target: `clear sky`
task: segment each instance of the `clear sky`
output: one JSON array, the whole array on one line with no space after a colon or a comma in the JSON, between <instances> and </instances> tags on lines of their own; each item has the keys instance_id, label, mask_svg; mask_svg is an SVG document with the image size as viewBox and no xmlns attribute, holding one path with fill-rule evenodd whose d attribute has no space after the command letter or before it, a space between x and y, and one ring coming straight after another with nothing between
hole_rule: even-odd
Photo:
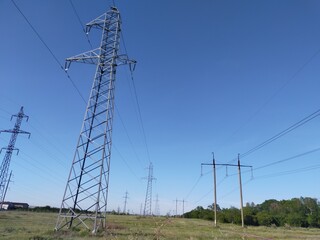
<instances>
[{"instance_id":1,"label":"clear sky","mask_svg":"<svg viewBox=\"0 0 320 240\"><path fill-rule=\"evenodd\" d=\"M138 61L134 76L150 158L154 166L153 200L158 193L161 214L175 213L175 199L185 200L185 211L191 210L199 205L206 207L213 202L213 183L211 167L206 166L201 177L200 163L211 163L214 150L217 163L226 163L249 150L319 109L320 43L320 1L230 1L226 0L178 1L167 0L155 1L142 0L136 1L115 0L123 19L122 29L128 56ZM0 129L11 129L15 121L10 122L10 115L18 112L22 105L30 118L29 123L23 122L22 129L32 133L30 141L24 135L19 136L16 145L21 150L19 156L13 155L10 167L14 175L6 200L27 202L31 205L43 205L60 206L85 111L85 105L81 98L48 50L29 26L10 0L1 0L0 5L0 40ZM303 196L320 198L320 190L317 184L320 180L320 151L259 169L259 167L316 149L320 147L320 118L318 117L257 151L241 159L241 163L254 166L253 177L245 168L242 175L244 202L260 203L267 199L286 199ZM125 192L129 193L127 209L138 214L145 197L148 159L146 146L141 128L128 67L119 67L116 83L116 106L119 111L115 114L111 166L109 200L109 210L123 208ZM91 49L69 1L63 0L14 0L21 10L62 65L64 59ZM238 180L235 168L229 168L227 177L225 168L217 168L218 202L222 207L239 206ZM81 20L85 24L105 12L112 5L112 1L97 1L72 0ZM89 65L73 64L68 72L84 98L88 98L95 68ZM92 31L89 36L92 46L98 47L101 33ZM10 135L2 133L0 137L0 147L7 146ZM182 203L178 204L178 214L182 212Z\"/></svg>"}]
</instances>

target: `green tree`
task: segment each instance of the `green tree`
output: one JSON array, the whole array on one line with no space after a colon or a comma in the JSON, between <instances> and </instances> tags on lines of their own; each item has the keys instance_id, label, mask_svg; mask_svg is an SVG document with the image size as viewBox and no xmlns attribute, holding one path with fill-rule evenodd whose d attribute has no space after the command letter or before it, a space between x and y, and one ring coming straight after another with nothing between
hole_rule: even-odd
<instances>
[{"instance_id":1,"label":"green tree","mask_svg":"<svg viewBox=\"0 0 320 240\"><path fill-rule=\"evenodd\" d=\"M264 211L260 211L262 212L258 212L256 218L257 216L258 225L269 226L273 225L280 226L280 222L278 217L277 216L273 216L270 212Z\"/></svg>"},{"instance_id":2,"label":"green tree","mask_svg":"<svg viewBox=\"0 0 320 240\"><path fill-rule=\"evenodd\" d=\"M267 200L260 204L256 205L253 203L247 203L244 209L244 220L246 225L260 225L269 226L273 225L280 226L287 224L298 227L320 227L320 207L319 203L316 199L308 197L305 198L302 197L298 198L293 198L289 200L283 200L279 201L274 199ZM217 205L217 217L219 222L228 223L241 224L241 219L240 210L234 207L221 209ZM209 205L207 210L200 206L189 212L185 213L185 217L213 220L214 213L213 212L213 205Z\"/></svg>"},{"instance_id":3,"label":"green tree","mask_svg":"<svg viewBox=\"0 0 320 240\"><path fill-rule=\"evenodd\" d=\"M244 221L245 225L249 225L258 226L258 220L256 215L258 211L257 210L257 209L253 203L251 204L247 203L246 205L247 206L243 208L244 212Z\"/></svg>"},{"instance_id":4,"label":"green tree","mask_svg":"<svg viewBox=\"0 0 320 240\"><path fill-rule=\"evenodd\" d=\"M311 227L319 227L319 205L317 201L317 199L307 197L305 198L301 198L301 200L304 204L306 209L307 221L308 225Z\"/></svg>"},{"instance_id":5,"label":"green tree","mask_svg":"<svg viewBox=\"0 0 320 240\"><path fill-rule=\"evenodd\" d=\"M214 203L210 205L207 207L207 209L212 210L214 210ZM218 203L217 206L217 212L220 211L221 211L221 209Z\"/></svg>"},{"instance_id":6,"label":"green tree","mask_svg":"<svg viewBox=\"0 0 320 240\"><path fill-rule=\"evenodd\" d=\"M220 221L225 222L223 223L228 223L241 224L241 215L240 210L234 207L230 207L229 209L224 209L221 211L222 213L219 217Z\"/></svg>"},{"instance_id":7,"label":"green tree","mask_svg":"<svg viewBox=\"0 0 320 240\"><path fill-rule=\"evenodd\" d=\"M206 209L205 210L202 206L198 206L198 207L191 211L184 214L184 217L189 218L197 218L202 219L211 220L213 219L213 215L212 210Z\"/></svg>"}]
</instances>

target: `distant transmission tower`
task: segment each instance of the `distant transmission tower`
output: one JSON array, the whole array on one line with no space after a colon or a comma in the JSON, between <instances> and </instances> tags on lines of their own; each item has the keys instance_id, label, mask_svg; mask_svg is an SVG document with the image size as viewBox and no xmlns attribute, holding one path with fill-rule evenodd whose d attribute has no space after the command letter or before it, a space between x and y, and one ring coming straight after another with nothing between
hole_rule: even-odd
<instances>
[{"instance_id":1,"label":"distant transmission tower","mask_svg":"<svg viewBox=\"0 0 320 240\"><path fill-rule=\"evenodd\" d=\"M154 214L157 216L161 215L160 214L160 210L159 203L158 194L156 195L155 206L155 210Z\"/></svg>"},{"instance_id":2,"label":"distant transmission tower","mask_svg":"<svg viewBox=\"0 0 320 240\"><path fill-rule=\"evenodd\" d=\"M153 176L153 164L150 162L148 169L147 187L145 202L144 207L144 216L148 215L152 215L152 183L155 178Z\"/></svg>"},{"instance_id":3,"label":"distant transmission tower","mask_svg":"<svg viewBox=\"0 0 320 240\"><path fill-rule=\"evenodd\" d=\"M73 57L66 59L66 70L70 66L71 62L87 63L97 65L96 71L79 138L62 201L55 229L69 228L81 225L90 230L95 234L99 228L105 228L106 224L107 200L109 183L110 163L112 139L112 128L114 109L114 95L116 70L117 66L125 64L135 64L135 61L128 59L128 56L118 54L120 42L121 22L120 14L117 8L112 7L109 11L90 22L85 26L88 33L93 27L102 31L102 38L100 47Z\"/></svg>"},{"instance_id":4,"label":"distant transmission tower","mask_svg":"<svg viewBox=\"0 0 320 240\"><path fill-rule=\"evenodd\" d=\"M19 153L19 149L15 148L15 144L18 136L18 134L28 134L30 139L30 133L22 130L20 130L21 125L23 118L26 118L28 122L28 116L24 114L23 109L23 107L21 107L19 113L15 115L13 115L12 114L11 121L13 117L17 117L16 122L13 129L9 130L0 130L0 132L12 133L8 146L6 148L2 148L0 152L3 150L6 150L6 153L0 167L0 209L2 209L2 205L5 199L6 191L8 187L11 175L11 173L9 179L8 176L9 168L12 154L15 150Z\"/></svg>"},{"instance_id":5,"label":"distant transmission tower","mask_svg":"<svg viewBox=\"0 0 320 240\"><path fill-rule=\"evenodd\" d=\"M126 191L124 198L125 199L124 204L124 206L123 213L126 214L126 210L128 197L128 191Z\"/></svg>"}]
</instances>

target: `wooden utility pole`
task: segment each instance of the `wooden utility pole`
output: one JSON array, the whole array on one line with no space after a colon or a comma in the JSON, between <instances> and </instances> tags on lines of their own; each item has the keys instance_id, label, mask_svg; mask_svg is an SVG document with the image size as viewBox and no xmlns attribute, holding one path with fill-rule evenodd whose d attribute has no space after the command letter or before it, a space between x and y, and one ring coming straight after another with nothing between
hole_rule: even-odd
<instances>
[{"instance_id":1,"label":"wooden utility pole","mask_svg":"<svg viewBox=\"0 0 320 240\"><path fill-rule=\"evenodd\" d=\"M240 196L241 211L242 227L244 227L244 220L243 205L243 201L242 188L241 173L241 169L239 154L238 155L238 172L239 180Z\"/></svg>"},{"instance_id":2,"label":"wooden utility pole","mask_svg":"<svg viewBox=\"0 0 320 240\"><path fill-rule=\"evenodd\" d=\"M177 212L177 208L178 200L176 198L176 218L178 216Z\"/></svg>"},{"instance_id":3,"label":"wooden utility pole","mask_svg":"<svg viewBox=\"0 0 320 240\"><path fill-rule=\"evenodd\" d=\"M182 215L184 218L184 206L185 200L183 199L182 203L183 201L183 208Z\"/></svg>"},{"instance_id":4,"label":"wooden utility pole","mask_svg":"<svg viewBox=\"0 0 320 240\"><path fill-rule=\"evenodd\" d=\"M212 153L213 155L213 170L214 186L214 225L216 228L217 224L217 204L216 189L216 166L215 162L214 153Z\"/></svg>"},{"instance_id":5,"label":"wooden utility pole","mask_svg":"<svg viewBox=\"0 0 320 240\"><path fill-rule=\"evenodd\" d=\"M238 167L239 184L240 188L240 205L241 215L242 227L244 227L244 223L243 204L242 186L241 177L241 167L250 167L252 171L252 166L245 165L241 165L240 162L240 158L238 153L238 163L237 165L231 164L216 164L214 156L214 153L212 153L213 155L213 162L211 163L201 163L201 175L202 173L202 166L205 165L212 165L213 167L213 174L214 182L213 180L214 190L214 210L213 208L214 214L214 225L216 228L217 224L217 203L216 184L216 166L237 167Z\"/></svg>"},{"instance_id":6,"label":"wooden utility pole","mask_svg":"<svg viewBox=\"0 0 320 240\"><path fill-rule=\"evenodd\" d=\"M176 203L176 218L178 215L178 211L177 213L178 209L178 202L182 202L183 206L182 204L182 217L184 217L184 203L187 202L183 199L184 200L178 200L176 197L176 200L174 200Z\"/></svg>"}]
</instances>

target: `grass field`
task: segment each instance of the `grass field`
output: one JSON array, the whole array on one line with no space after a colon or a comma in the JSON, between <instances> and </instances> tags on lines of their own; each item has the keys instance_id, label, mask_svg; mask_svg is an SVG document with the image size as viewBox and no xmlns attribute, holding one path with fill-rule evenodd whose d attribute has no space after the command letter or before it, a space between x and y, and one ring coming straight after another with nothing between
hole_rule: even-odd
<instances>
[{"instance_id":1,"label":"grass field","mask_svg":"<svg viewBox=\"0 0 320 240\"><path fill-rule=\"evenodd\" d=\"M56 232L53 230L57 216L57 214L51 213L41 213L17 211L9 211L7 212L0 212L0 239L7 240L17 240L24 239L31 240L68 239L72 240L93 239L133 239L148 239L152 240L161 239L187 239L191 240L206 239L274 239L320 239L320 229L286 228L254 227L247 227L243 229L239 226L228 224L220 224L218 228L213 228L212 222L203 220L193 219L154 217L145 218L137 216L126 216L108 215L108 229L107 233L98 233L97 236L92 236L89 232L84 229L74 229L71 231L62 231Z\"/></svg>"}]
</instances>

